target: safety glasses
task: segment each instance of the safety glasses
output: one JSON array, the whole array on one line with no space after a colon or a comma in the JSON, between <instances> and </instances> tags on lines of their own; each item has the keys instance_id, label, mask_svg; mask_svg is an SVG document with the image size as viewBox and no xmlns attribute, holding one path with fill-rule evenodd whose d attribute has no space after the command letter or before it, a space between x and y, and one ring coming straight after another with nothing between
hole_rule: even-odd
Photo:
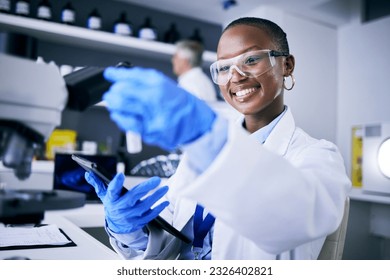
<instances>
[{"instance_id":1,"label":"safety glasses","mask_svg":"<svg viewBox=\"0 0 390 280\"><path fill-rule=\"evenodd\" d=\"M284 56L288 56L289 53L272 50L258 50L247 52L233 58L219 60L210 65L210 69L211 75L213 82L219 85L226 85L232 77L233 73L233 69L237 71L241 75L247 77L257 77L263 74L271 69L275 64L275 57Z\"/></svg>"}]
</instances>

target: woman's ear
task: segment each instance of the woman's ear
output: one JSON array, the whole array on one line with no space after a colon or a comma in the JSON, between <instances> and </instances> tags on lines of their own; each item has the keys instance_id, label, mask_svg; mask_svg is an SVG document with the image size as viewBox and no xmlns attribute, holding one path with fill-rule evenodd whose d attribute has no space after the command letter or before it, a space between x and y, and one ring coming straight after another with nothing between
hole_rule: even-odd
<instances>
[{"instance_id":1,"label":"woman's ear","mask_svg":"<svg viewBox=\"0 0 390 280\"><path fill-rule=\"evenodd\" d=\"M293 55L290 55L285 58L284 67L284 73L283 73L285 77L286 77L290 76L293 72L295 67L295 59Z\"/></svg>"}]
</instances>

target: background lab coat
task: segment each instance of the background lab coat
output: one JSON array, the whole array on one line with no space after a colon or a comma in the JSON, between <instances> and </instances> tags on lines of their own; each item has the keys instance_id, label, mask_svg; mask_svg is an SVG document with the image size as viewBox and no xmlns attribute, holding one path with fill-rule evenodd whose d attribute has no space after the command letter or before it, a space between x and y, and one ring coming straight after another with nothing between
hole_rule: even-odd
<instances>
[{"instance_id":1,"label":"background lab coat","mask_svg":"<svg viewBox=\"0 0 390 280\"><path fill-rule=\"evenodd\" d=\"M163 212L162 216L192 238L192 217L197 202L206 207L216 218L214 229L212 251L212 259L316 259L324 242L325 237L336 229L341 221L346 197L351 184L346 174L343 160L334 144L323 140L313 139L296 126L289 108L269 136L266 142L262 145L236 124L230 124L229 128L228 141L216 159L204 173L198 175L190 168L185 155L176 173L167 184L170 188L167 195L171 203ZM124 258L180 259L193 257L189 246L158 229L150 228L149 243L145 252L135 251L121 246L113 239L111 243Z\"/></svg>"},{"instance_id":2,"label":"background lab coat","mask_svg":"<svg viewBox=\"0 0 390 280\"><path fill-rule=\"evenodd\" d=\"M178 77L178 84L189 92L201 99L208 102L217 101L217 96L216 91L214 85L211 80L203 71L200 67L194 67L188 71Z\"/></svg>"}]
</instances>

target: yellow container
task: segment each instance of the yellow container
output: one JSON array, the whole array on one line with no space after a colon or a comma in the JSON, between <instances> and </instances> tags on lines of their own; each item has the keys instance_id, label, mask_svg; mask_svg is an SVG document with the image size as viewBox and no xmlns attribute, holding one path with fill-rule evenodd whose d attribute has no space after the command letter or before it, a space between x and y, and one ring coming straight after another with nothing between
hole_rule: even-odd
<instances>
[{"instance_id":1,"label":"yellow container","mask_svg":"<svg viewBox=\"0 0 390 280\"><path fill-rule=\"evenodd\" d=\"M362 152L363 146L363 127L361 126L354 126L352 129L352 152L351 157L352 155L351 164L351 176L352 186L355 187L361 188L362 186L362 170L363 150Z\"/></svg>"},{"instance_id":2,"label":"yellow container","mask_svg":"<svg viewBox=\"0 0 390 280\"><path fill-rule=\"evenodd\" d=\"M56 152L71 152L75 150L76 146L76 144L77 132L73 130L57 129L55 129L52 133L48 140L46 144L46 158L50 160L53 160Z\"/></svg>"}]
</instances>

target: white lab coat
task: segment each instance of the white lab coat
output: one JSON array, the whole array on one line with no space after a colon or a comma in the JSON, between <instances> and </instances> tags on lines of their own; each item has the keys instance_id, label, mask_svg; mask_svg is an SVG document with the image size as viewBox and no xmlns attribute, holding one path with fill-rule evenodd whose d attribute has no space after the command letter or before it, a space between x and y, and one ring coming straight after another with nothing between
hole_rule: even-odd
<instances>
[{"instance_id":1,"label":"white lab coat","mask_svg":"<svg viewBox=\"0 0 390 280\"><path fill-rule=\"evenodd\" d=\"M229 126L228 141L210 167L199 176L189 166L188 159L184 156L176 173L169 181L168 199L172 202L161 215L166 219L172 222L175 227L192 237L192 217L197 202L206 207L216 218L213 235L212 259L316 259L326 236L334 231L341 222L346 197L351 184L346 174L343 160L334 144L326 141L313 139L296 126L289 108L263 145L234 123ZM130 255L135 258L160 259L190 258L189 247L161 230L150 228L149 241L145 252L139 251ZM113 243L117 251L125 258L131 256Z\"/></svg>"}]
</instances>

